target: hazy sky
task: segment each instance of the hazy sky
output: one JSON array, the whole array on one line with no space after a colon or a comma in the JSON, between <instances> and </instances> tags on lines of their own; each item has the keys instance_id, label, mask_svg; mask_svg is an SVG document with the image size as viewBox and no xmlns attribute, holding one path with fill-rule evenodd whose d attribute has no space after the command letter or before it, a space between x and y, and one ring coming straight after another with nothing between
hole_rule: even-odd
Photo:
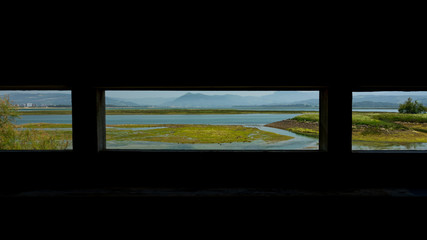
<instances>
[{"instance_id":1,"label":"hazy sky","mask_svg":"<svg viewBox=\"0 0 427 240\"><path fill-rule=\"evenodd\" d=\"M377 95L382 96L380 95L387 96L394 96L409 95L407 94L414 95L427 95L427 92L425 91L409 91L411 92L405 91L379 91L377 92L354 92L353 94L354 96L367 95Z\"/></svg>"}]
</instances>

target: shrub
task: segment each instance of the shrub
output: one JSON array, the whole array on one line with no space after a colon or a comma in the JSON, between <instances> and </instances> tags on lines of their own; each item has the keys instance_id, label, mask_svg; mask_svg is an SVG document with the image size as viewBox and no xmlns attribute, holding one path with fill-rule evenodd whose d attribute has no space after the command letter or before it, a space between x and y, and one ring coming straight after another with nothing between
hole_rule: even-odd
<instances>
[{"instance_id":1,"label":"shrub","mask_svg":"<svg viewBox=\"0 0 427 240\"><path fill-rule=\"evenodd\" d=\"M399 105L399 113L412 114L426 113L427 109L427 108L422 105L424 104L422 104L417 101L415 101L413 102L411 98L408 98L408 100L404 102L405 103Z\"/></svg>"}]
</instances>

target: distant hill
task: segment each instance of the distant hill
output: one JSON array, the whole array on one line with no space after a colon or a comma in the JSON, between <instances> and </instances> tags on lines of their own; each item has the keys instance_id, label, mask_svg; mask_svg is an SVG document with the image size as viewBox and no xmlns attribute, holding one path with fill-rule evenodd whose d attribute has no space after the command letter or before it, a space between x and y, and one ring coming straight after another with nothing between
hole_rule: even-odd
<instances>
[{"instance_id":1,"label":"distant hill","mask_svg":"<svg viewBox=\"0 0 427 240\"><path fill-rule=\"evenodd\" d=\"M317 103L318 105L319 94L318 92L310 91L309 92L305 91L306 92L298 91L278 91L269 95L263 96L261 98L261 102L263 102L263 104L310 104L314 101L316 105Z\"/></svg>"},{"instance_id":2,"label":"distant hill","mask_svg":"<svg viewBox=\"0 0 427 240\"><path fill-rule=\"evenodd\" d=\"M229 94L223 95L208 95L197 93L188 93L171 101L162 104L173 107L222 107L245 106L275 105L291 104L295 104L318 105L318 92L299 92L293 91L285 92L281 92L275 92L271 94L263 96L242 96Z\"/></svg>"},{"instance_id":3,"label":"distant hill","mask_svg":"<svg viewBox=\"0 0 427 240\"><path fill-rule=\"evenodd\" d=\"M3 95L8 95L13 104L18 105L22 105L30 103L34 106L71 106L71 93L54 93L48 92L44 93L40 91L34 92L28 91L30 92L20 92L8 91L6 92L0 92L0 97L5 96ZM106 101L106 105L119 106L137 106L139 105L131 101L127 101L113 98L108 98L107 96Z\"/></svg>"},{"instance_id":4,"label":"distant hill","mask_svg":"<svg viewBox=\"0 0 427 240\"><path fill-rule=\"evenodd\" d=\"M21 105L30 103L37 106L71 106L71 94L67 93L43 93L39 92L35 93L29 92L15 92L11 91L6 93L0 93L0 96L8 95L13 104Z\"/></svg>"},{"instance_id":5,"label":"distant hill","mask_svg":"<svg viewBox=\"0 0 427 240\"><path fill-rule=\"evenodd\" d=\"M164 103L163 105L167 105L173 107L230 107L234 105L246 105L254 101L253 97L246 97L228 94L226 95L206 95L197 93L197 94L192 93L188 93L180 97L179 97L172 101Z\"/></svg>"},{"instance_id":6,"label":"distant hill","mask_svg":"<svg viewBox=\"0 0 427 240\"><path fill-rule=\"evenodd\" d=\"M107 97L106 96L105 101L106 106L140 106L140 105L132 101L121 100L119 99Z\"/></svg>"},{"instance_id":7,"label":"distant hill","mask_svg":"<svg viewBox=\"0 0 427 240\"><path fill-rule=\"evenodd\" d=\"M132 104L140 106L157 106L162 105L167 102L170 102L176 99L176 98L155 97L151 97L143 98L145 97L137 98L116 98L106 97L106 99L110 99L110 101Z\"/></svg>"},{"instance_id":8,"label":"distant hill","mask_svg":"<svg viewBox=\"0 0 427 240\"><path fill-rule=\"evenodd\" d=\"M426 102L427 100L427 93L424 95L413 95L409 94L405 95L377 95L379 96L373 95L362 95L353 97L353 102L361 102L365 101L378 102L399 103L398 104L402 103L408 99L410 96L413 100L417 100L421 102Z\"/></svg>"}]
</instances>

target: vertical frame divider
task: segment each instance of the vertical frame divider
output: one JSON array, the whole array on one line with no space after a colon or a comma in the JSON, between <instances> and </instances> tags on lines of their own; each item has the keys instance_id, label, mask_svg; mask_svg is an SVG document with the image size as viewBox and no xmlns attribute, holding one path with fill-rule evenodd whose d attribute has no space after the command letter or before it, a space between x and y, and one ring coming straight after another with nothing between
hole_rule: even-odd
<instances>
[{"instance_id":1,"label":"vertical frame divider","mask_svg":"<svg viewBox=\"0 0 427 240\"><path fill-rule=\"evenodd\" d=\"M96 153L105 150L106 139L105 134L105 94L104 90L95 88L89 88L87 89L72 89L72 102L73 108L72 112L73 132L73 151L80 153Z\"/></svg>"},{"instance_id":2,"label":"vertical frame divider","mask_svg":"<svg viewBox=\"0 0 427 240\"><path fill-rule=\"evenodd\" d=\"M329 106L328 101L329 103L328 88L324 88L320 90L319 99L320 108L319 111L319 150L322 151L327 152L329 149L329 133L328 135L329 127L328 117L329 115Z\"/></svg>"},{"instance_id":3,"label":"vertical frame divider","mask_svg":"<svg viewBox=\"0 0 427 240\"><path fill-rule=\"evenodd\" d=\"M342 86L332 87L328 89L328 95L327 99L328 103L328 116L326 117L329 125L328 132L329 143L328 150L332 155L342 156L344 155L351 154L352 150L352 92L350 88L344 85Z\"/></svg>"},{"instance_id":4,"label":"vertical frame divider","mask_svg":"<svg viewBox=\"0 0 427 240\"><path fill-rule=\"evenodd\" d=\"M96 89L96 111L97 131L97 152L106 150L106 112L105 95L105 91L102 89Z\"/></svg>"}]
</instances>

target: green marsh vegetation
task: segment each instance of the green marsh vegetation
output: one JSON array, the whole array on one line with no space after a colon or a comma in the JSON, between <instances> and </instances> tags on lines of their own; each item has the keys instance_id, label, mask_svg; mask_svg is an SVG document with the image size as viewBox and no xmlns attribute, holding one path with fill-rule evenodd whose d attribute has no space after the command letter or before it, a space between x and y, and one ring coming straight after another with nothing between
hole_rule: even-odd
<instances>
[{"instance_id":1,"label":"green marsh vegetation","mask_svg":"<svg viewBox=\"0 0 427 240\"><path fill-rule=\"evenodd\" d=\"M369 143L383 146L400 143L427 143L427 114L409 114L385 112L386 113L370 112L353 112L352 117L352 136L353 142L358 144ZM290 120L304 123L308 126L302 129L296 128L288 128L286 130L301 134L306 134L305 132L312 133L313 136L318 136L318 125L313 124L319 121L319 114L302 114Z\"/></svg>"},{"instance_id":2,"label":"green marsh vegetation","mask_svg":"<svg viewBox=\"0 0 427 240\"><path fill-rule=\"evenodd\" d=\"M299 115L291 119L294 120L302 122L319 122L319 114L317 113L309 113L305 114Z\"/></svg>"},{"instance_id":3,"label":"green marsh vegetation","mask_svg":"<svg viewBox=\"0 0 427 240\"><path fill-rule=\"evenodd\" d=\"M247 127L239 125L209 125L187 124L131 124L127 125L107 125L107 141L144 141L163 142L189 144L208 143L222 143L245 142L251 142L257 140L262 140L266 142L272 142L285 141L293 138L292 137L264 131L251 127ZM136 130L132 128L154 128L152 129Z\"/></svg>"},{"instance_id":4,"label":"green marsh vegetation","mask_svg":"<svg viewBox=\"0 0 427 240\"><path fill-rule=\"evenodd\" d=\"M427 114L413 114L391 113L365 113L353 112L352 123L353 132L352 133L353 141L396 143L423 143L427 142Z\"/></svg>"},{"instance_id":5,"label":"green marsh vegetation","mask_svg":"<svg viewBox=\"0 0 427 240\"><path fill-rule=\"evenodd\" d=\"M42 128L52 128L51 124L44 125L40 124L36 127L37 124L31 124L27 126L24 125L18 126L14 124L15 120L20 117L20 113L12 104L8 96L0 98L0 150L61 150L66 149L69 147L72 136L71 131L46 131ZM71 123L69 127L71 128Z\"/></svg>"},{"instance_id":6,"label":"green marsh vegetation","mask_svg":"<svg viewBox=\"0 0 427 240\"><path fill-rule=\"evenodd\" d=\"M408 145L418 143L427 143L427 113L421 113L417 114L382 112L353 112L352 119L352 135L353 143L381 148L386 148L397 144ZM319 137L319 113L306 113L297 116L291 119L278 122L266 125L269 126L284 129L299 134L314 137Z\"/></svg>"}]
</instances>

